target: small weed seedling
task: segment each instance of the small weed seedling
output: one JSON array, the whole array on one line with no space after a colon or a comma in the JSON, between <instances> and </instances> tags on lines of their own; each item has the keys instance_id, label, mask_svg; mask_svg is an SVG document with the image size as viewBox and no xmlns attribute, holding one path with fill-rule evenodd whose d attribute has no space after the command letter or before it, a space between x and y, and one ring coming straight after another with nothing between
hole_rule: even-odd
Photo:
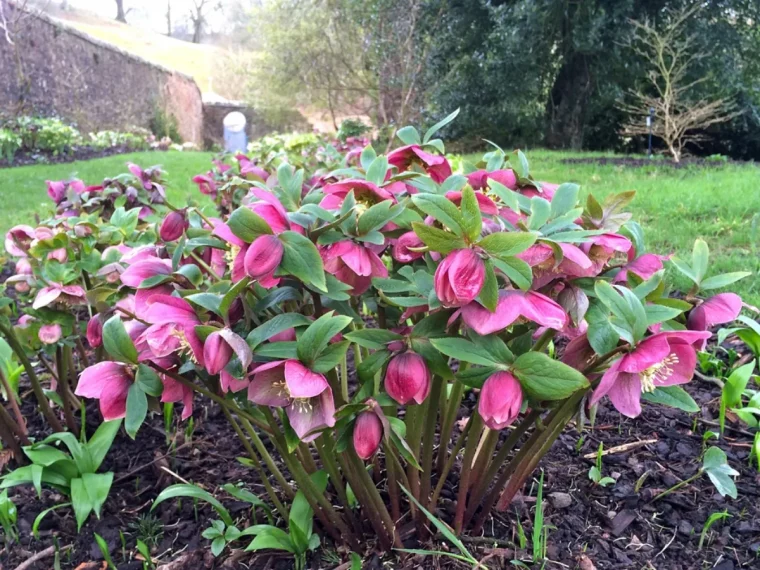
<instances>
[{"instance_id":1,"label":"small weed seedling","mask_svg":"<svg viewBox=\"0 0 760 570\"><path fill-rule=\"evenodd\" d=\"M614 484L616 480L611 477L602 477L602 471L603 443L600 442L597 453L595 465L590 468L588 473L589 479L593 481L595 485L599 485L605 487L610 484Z\"/></svg>"},{"instance_id":2,"label":"small weed seedling","mask_svg":"<svg viewBox=\"0 0 760 570\"><path fill-rule=\"evenodd\" d=\"M8 497L8 493L5 489L0 495L0 526L2 527L6 544L9 545L14 542L18 537L18 532L16 524L17 520L17 510L15 505L12 500Z\"/></svg>"},{"instance_id":3,"label":"small weed seedling","mask_svg":"<svg viewBox=\"0 0 760 570\"><path fill-rule=\"evenodd\" d=\"M712 525L721 520L732 517L731 516L726 509L724 511L711 514L706 521L702 531L700 537L698 548L700 550L702 550L705 540L710 529Z\"/></svg>"}]
</instances>

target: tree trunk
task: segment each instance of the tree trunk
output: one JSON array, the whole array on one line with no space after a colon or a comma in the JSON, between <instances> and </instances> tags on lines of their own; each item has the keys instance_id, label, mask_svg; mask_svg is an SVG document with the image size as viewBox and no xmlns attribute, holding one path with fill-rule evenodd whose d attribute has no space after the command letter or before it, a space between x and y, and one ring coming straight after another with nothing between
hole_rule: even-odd
<instances>
[{"instance_id":1,"label":"tree trunk","mask_svg":"<svg viewBox=\"0 0 760 570\"><path fill-rule=\"evenodd\" d=\"M592 87L591 75L586 55L575 53L566 58L556 78L549 97L546 108L546 129L545 140L547 147L578 150L582 148L587 109Z\"/></svg>"},{"instance_id":2,"label":"tree trunk","mask_svg":"<svg viewBox=\"0 0 760 570\"><path fill-rule=\"evenodd\" d=\"M120 22L127 23L125 11L124 12L123 0L114 0L116 1L117 9L117 13L116 20Z\"/></svg>"},{"instance_id":3,"label":"tree trunk","mask_svg":"<svg viewBox=\"0 0 760 570\"><path fill-rule=\"evenodd\" d=\"M167 30L167 36L171 37L172 33L171 7L171 0L167 0L167 10L166 14Z\"/></svg>"},{"instance_id":4,"label":"tree trunk","mask_svg":"<svg viewBox=\"0 0 760 570\"><path fill-rule=\"evenodd\" d=\"M192 42L198 44L201 42L202 29L203 23L200 18L193 21L194 29L193 33Z\"/></svg>"}]
</instances>

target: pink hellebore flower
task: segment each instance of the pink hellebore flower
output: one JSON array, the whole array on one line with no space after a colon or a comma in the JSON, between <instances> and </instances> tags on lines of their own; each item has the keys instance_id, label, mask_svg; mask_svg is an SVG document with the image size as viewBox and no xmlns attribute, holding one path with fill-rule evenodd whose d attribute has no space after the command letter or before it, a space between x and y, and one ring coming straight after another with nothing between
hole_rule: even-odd
<instances>
[{"instance_id":1,"label":"pink hellebore flower","mask_svg":"<svg viewBox=\"0 0 760 570\"><path fill-rule=\"evenodd\" d=\"M216 375L223 371L234 354L239 358L242 368L246 371L252 360L252 355L251 350L245 340L233 332L229 329L223 329L214 332L209 335L205 342L203 351L205 364L207 371L212 375Z\"/></svg>"},{"instance_id":2,"label":"pink hellebore flower","mask_svg":"<svg viewBox=\"0 0 760 570\"><path fill-rule=\"evenodd\" d=\"M256 404L277 407L284 407L292 427L300 439L306 442L314 440L319 435L312 432L321 428L335 426L335 410L332 391L324 375L313 372L297 360L290 360L269 362L260 366L255 370L248 388L248 399Z\"/></svg>"},{"instance_id":3,"label":"pink hellebore flower","mask_svg":"<svg viewBox=\"0 0 760 570\"><path fill-rule=\"evenodd\" d=\"M319 248L324 263L324 267L327 272L333 274L337 279L346 284L352 286L351 295L360 295L370 288L372 277L388 277L388 270L378 255L367 246L358 244L350 240L345 240Z\"/></svg>"},{"instance_id":4,"label":"pink hellebore flower","mask_svg":"<svg viewBox=\"0 0 760 570\"><path fill-rule=\"evenodd\" d=\"M658 387L682 384L691 381L696 365L696 347L710 336L710 332L684 331L657 333L640 342L635 349L614 362L604 374L601 381L590 399L590 404L595 405L604 395L608 395L614 407L621 413L629 417L637 417L641 412L640 400L642 392L650 392Z\"/></svg>"},{"instance_id":5,"label":"pink hellebore flower","mask_svg":"<svg viewBox=\"0 0 760 570\"><path fill-rule=\"evenodd\" d=\"M614 283L623 282L627 281L628 272L633 273L642 279L647 280L663 268L663 260L669 259L669 256L662 256L649 253L636 257L634 247L628 251L628 257L629 261L616 275L613 280Z\"/></svg>"},{"instance_id":6,"label":"pink hellebore flower","mask_svg":"<svg viewBox=\"0 0 760 570\"><path fill-rule=\"evenodd\" d=\"M128 392L133 380L133 373L130 367L121 363L110 361L105 361L86 368L82 373L75 391L76 395L100 400L100 409L105 421L124 418L126 414L126 404Z\"/></svg>"},{"instance_id":7,"label":"pink hellebore flower","mask_svg":"<svg viewBox=\"0 0 760 570\"><path fill-rule=\"evenodd\" d=\"M88 322L86 330L86 335L89 345L93 348L101 347L102 343L103 324L100 313L92 316Z\"/></svg>"},{"instance_id":8,"label":"pink hellebore flower","mask_svg":"<svg viewBox=\"0 0 760 570\"><path fill-rule=\"evenodd\" d=\"M517 190L517 178L513 170L509 169L492 171L478 170L467 175L468 182L474 190L482 190L488 188L488 179L493 180L513 190Z\"/></svg>"},{"instance_id":9,"label":"pink hellebore flower","mask_svg":"<svg viewBox=\"0 0 760 570\"><path fill-rule=\"evenodd\" d=\"M481 192L475 192L475 196L480 210L482 214L498 216L499 210L496 204L487 196ZM457 206L461 206L462 196L462 192L456 191L450 191L452 192L447 192L445 196Z\"/></svg>"},{"instance_id":10,"label":"pink hellebore flower","mask_svg":"<svg viewBox=\"0 0 760 570\"><path fill-rule=\"evenodd\" d=\"M170 242L179 239L188 228L189 224L185 210L171 211L164 219L159 230L159 237L165 242Z\"/></svg>"},{"instance_id":11,"label":"pink hellebore flower","mask_svg":"<svg viewBox=\"0 0 760 570\"><path fill-rule=\"evenodd\" d=\"M163 358L178 352L189 353L191 359L201 366L205 366L203 344L195 331L195 327L201 324L193 308L186 300L176 297L158 294L151 297L150 304L145 312L144 319L152 324L141 334L156 357Z\"/></svg>"},{"instance_id":12,"label":"pink hellebore flower","mask_svg":"<svg viewBox=\"0 0 760 570\"><path fill-rule=\"evenodd\" d=\"M243 154L239 154L235 156L240 168L240 173L242 177L247 177L248 173L259 178L262 182L266 181L269 176L269 174L262 168L253 163L248 157Z\"/></svg>"},{"instance_id":13,"label":"pink hellebore flower","mask_svg":"<svg viewBox=\"0 0 760 570\"><path fill-rule=\"evenodd\" d=\"M424 252L418 251L412 251L408 248L424 248L425 244L419 238L414 231L410 231L403 234L395 240L392 250L392 257L397 261L404 263L408 263L424 256Z\"/></svg>"},{"instance_id":14,"label":"pink hellebore flower","mask_svg":"<svg viewBox=\"0 0 760 570\"><path fill-rule=\"evenodd\" d=\"M275 234L279 234L285 231L292 230L302 234L305 232L302 227L295 224L291 224L286 210L278 198L270 192L264 190L259 188L252 188L250 194L258 198L258 201L251 203L248 207L255 213L265 220Z\"/></svg>"},{"instance_id":15,"label":"pink hellebore flower","mask_svg":"<svg viewBox=\"0 0 760 570\"><path fill-rule=\"evenodd\" d=\"M372 457L379 448L383 435L383 428L381 420L375 412L371 411L364 411L359 414L354 425L353 436L353 444L357 454L362 460L367 460Z\"/></svg>"},{"instance_id":16,"label":"pink hellebore flower","mask_svg":"<svg viewBox=\"0 0 760 570\"><path fill-rule=\"evenodd\" d=\"M281 241L275 235L268 234L257 237L254 241L246 250L243 258L245 271L248 276L258 281L260 285L266 289L276 286L280 280L274 277L274 273L281 263L284 251L284 247Z\"/></svg>"},{"instance_id":17,"label":"pink hellebore flower","mask_svg":"<svg viewBox=\"0 0 760 570\"><path fill-rule=\"evenodd\" d=\"M161 398L161 403L175 402L183 402L183 410L181 416L181 420L186 420L192 415L193 407L193 390L190 388L168 376L161 374L159 376L163 384L163 390Z\"/></svg>"},{"instance_id":18,"label":"pink hellebore flower","mask_svg":"<svg viewBox=\"0 0 760 570\"><path fill-rule=\"evenodd\" d=\"M347 195L353 190L357 203L372 205L388 200L395 200L394 196L389 191L374 184L368 181L359 179L350 179L327 185L322 189L325 195L320 203L320 207L330 210L339 209Z\"/></svg>"},{"instance_id":19,"label":"pink hellebore flower","mask_svg":"<svg viewBox=\"0 0 760 570\"><path fill-rule=\"evenodd\" d=\"M213 173L209 173L204 175L197 175L192 178L192 181L197 184L201 193L214 197L216 197L217 193L217 187L213 177Z\"/></svg>"},{"instance_id":20,"label":"pink hellebore flower","mask_svg":"<svg viewBox=\"0 0 760 570\"><path fill-rule=\"evenodd\" d=\"M34 228L27 225L17 225L12 228L6 233L5 244L6 251L11 255L17 257L27 257L27 252L36 236Z\"/></svg>"},{"instance_id":21,"label":"pink hellebore flower","mask_svg":"<svg viewBox=\"0 0 760 570\"><path fill-rule=\"evenodd\" d=\"M62 285L55 283L51 283L51 285L40 289L33 303L33 308L36 309L47 306L57 301L65 304L72 305L85 304L86 300L86 294L83 288L77 285Z\"/></svg>"},{"instance_id":22,"label":"pink hellebore flower","mask_svg":"<svg viewBox=\"0 0 760 570\"><path fill-rule=\"evenodd\" d=\"M66 197L67 183L64 181L51 181L46 181L47 187L47 192L50 198L57 204L63 201Z\"/></svg>"},{"instance_id":23,"label":"pink hellebore flower","mask_svg":"<svg viewBox=\"0 0 760 570\"><path fill-rule=\"evenodd\" d=\"M412 163L419 163L435 183L439 184L452 175L452 171L450 165L445 157L431 154L423 150L417 145L408 145L397 149L388 154L387 158L389 164L396 167L401 172L407 170Z\"/></svg>"},{"instance_id":24,"label":"pink hellebore flower","mask_svg":"<svg viewBox=\"0 0 760 570\"><path fill-rule=\"evenodd\" d=\"M484 260L471 249L459 249L449 254L437 267L434 277L434 286L436 294L444 307L458 307L471 302L478 296L484 284L486 272Z\"/></svg>"},{"instance_id":25,"label":"pink hellebore flower","mask_svg":"<svg viewBox=\"0 0 760 570\"><path fill-rule=\"evenodd\" d=\"M486 426L494 430L500 430L511 424L519 414L523 398L521 386L515 377L509 372L501 371L493 374L487 378L481 391L478 406L478 411Z\"/></svg>"},{"instance_id":26,"label":"pink hellebore flower","mask_svg":"<svg viewBox=\"0 0 760 570\"><path fill-rule=\"evenodd\" d=\"M41 342L50 345L55 344L62 338L62 329L60 325L56 323L48 324L41 326L38 332L38 337Z\"/></svg>"},{"instance_id":27,"label":"pink hellebore flower","mask_svg":"<svg viewBox=\"0 0 760 570\"><path fill-rule=\"evenodd\" d=\"M392 357L386 369L384 381L387 393L400 404L404 405L412 401L418 404L422 404L429 394L431 383L431 375L423 357L411 350Z\"/></svg>"},{"instance_id":28,"label":"pink hellebore flower","mask_svg":"<svg viewBox=\"0 0 760 570\"><path fill-rule=\"evenodd\" d=\"M733 293L720 293L706 300L692 309L689 314L687 321L687 327L692 330L705 331L714 325L728 323L734 321L739 315L743 305L741 297ZM699 348L704 351L706 340Z\"/></svg>"},{"instance_id":29,"label":"pink hellebore flower","mask_svg":"<svg viewBox=\"0 0 760 570\"><path fill-rule=\"evenodd\" d=\"M145 190L150 190L157 189L161 195L163 193L163 189L152 181L150 169L146 171L139 166L133 163L128 163L127 165L129 170L134 176L140 180L141 184Z\"/></svg>"},{"instance_id":30,"label":"pink hellebore flower","mask_svg":"<svg viewBox=\"0 0 760 570\"><path fill-rule=\"evenodd\" d=\"M132 263L120 276L122 283L130 287L137 288L147 279L160 275L170 275L172 272L172 265L170 260L153 257L148 257Z\"/></svg>"},{"instance_id":31,"label":"pink hellebore flower","mask_svg":"<svg viewBox=\"0 0 760 570\"><path fill-rule=\"evenodd\" d=\"M467 326L483 336L503 330L522 317L539 325L557 330L561 330L566 326L568 318L564 310L559 304L542 294L533 291L509 290L500 290L496 311L492 313L475 300L461 308L463 320Z\"/></svg>"}]
</instances>

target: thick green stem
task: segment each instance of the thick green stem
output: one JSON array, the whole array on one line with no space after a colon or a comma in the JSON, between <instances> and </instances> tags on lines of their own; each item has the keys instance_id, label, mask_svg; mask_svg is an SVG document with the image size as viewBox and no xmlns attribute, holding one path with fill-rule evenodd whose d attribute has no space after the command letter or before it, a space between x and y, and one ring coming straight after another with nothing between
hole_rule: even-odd
<instances>
[{"instance_id":1,"label":"thick green stem","mask_svg":"<svg viewBox=\"0 0 760 570\"><path fill-rule=\"evenodd\" d=\"M439 475L439 480L432 496L431 505L435 506L445 483L448 475L452 468L456 460L457 455L464 445L472 426L472 415L468 421L464 429L458 438L446 463Z\"/></svg>"},{"instance_id":2,"label":"thick green stem","mask_svg":"<svg viewBox=\"0 0 760 570\"><path fill-rule=\"evenodd\" d=\"M58 386L62 401L65 421L68 429L73 433L77 433L78 429L77 423L72 411L71 394L69 386L69 375L76 373L72 370L73 362L71 355L71 348L67 346L62 347L58 346L56 352L56 364L58 376Z\"/></svg>"},{"instance_id":3,"label":"thick green stem","mask_svg":"<svg viewBox=\"0 0 760 570\"><path fill-rule=\"evenodd\" d=\"M473 425L470 433L468 437L462 464L462 470L460 478L456 512L454 522L456 535L461 533L467 500L467 496L469 487L469 480L472 467L472 462L483 426L482 419L478 413L473 413Z\"/></svg>"},{"instance_id":4,"label":"thick green stem","mask_svg":"<svg viewBox=\"0 0 760 570\"><path fill-rule=\"evenodd\" d=\"M422 405L411 405L407 406L406 411L408 417L405 418L407 430L407 442L415 459L419 460L421 430L424 417L425 406L429 403L429 399ZM420 472L413 465L407 464L407 475L410 485L409 490L419 501L420 481Z\"/></svg>"},{"instance_id":5,"label":"thick green stem","mask_svg":"<svg viewBox=\"0 0 760 570\"><path fill-rule=\"evenodd\" d=\"M299 462L295 460L294 455L287 452L287 445L272 413L268 408L262 406L262 411L266 418L272 431L272 435L287 466L303 494L316 513L321 513L328 519L327 530L337 542L348 542L353 548L358 548L358 542L332 506L314 484Z\"/></svg>"},{"instance_id":6,"label":"thick green stem","mask_svg":"<svg viewBox=\"0 0 760 570\"><path fill-rule=\"evenodd\" d=\"M347 495L345 482L335 459L335 452L333 442L323 435L322 435L314 441L321 461L325 468L335 489L345 513L350 523L359 537L364 533L360 523L353 513L350 502Z\"/></svg>"},{"instance_id":7,"label":"thick green stem","mask_svg":"<svg viewBox=\"0 0 760 570\"><path fill-rule=\"evenodd\" d=\"M464 390L464 384L455 380L452 386L451 392L448 399L446 412L441 425L441 432L437 460L437 470L440 476L443 472L449 455L448 443L451 439L451 437Z\"/></svg>"},{"instance_id":8,"label":"thick green stem","mask_svg":"<svg viewBox=\"0 0 760 570\"><path fill-rule=\"evenodd\" d=\"M273 505L284 521L288 521L289 517L289 513L277 496L276 492L270 483L260 464L261 461L235 419L230 412L226 408L222 407L222 411L251 458L253 467L257 472Z\"/></svg>"},{"instance_id":9,"label":"thick green stem","mask_svg":"<svg viewBox=\"0 0 760 570\"><path fill-rule=\"evenodd\" d=\"M479 444L470 478L470 485L471 489L481 483L484 471L493 456L493 453L499 440L499 431L486 428Z\"/></svg>"},{"instance_id":10,"label":"thick green stem","mask_svg":"<svg viewBox=\"0 0 760 570\"><path fill-rule=\"evenodd\" d=\"M25 456L14 434L14 430L13 425L15 424L5 409L4 406L0 405L0 440L8 450L10 450L16 460L19 464L23 464L25 461ZM25 445L29 444L28 439Z\"/></svg>"},{"instance_id":11,"label":"thick green stem","mask_svg":"<svg viewBox=\"0 0 760 570\"><path fill-rule=\"evenodd\" d=\"M342 360L340 371L341 393L344 401L348 402L349 398L348 389L348 374L347 357L345 353Z\"/></svg>"},{"instance_id":12,"label":"thick green stem","mask_svg":"<svg viewBox=\"0 0 760 570\"><path fill-rule=\"evenodd\" d=\"M427 404L424 425L424 432L422 438L422 451L421 458L422 476L420 494L418 499L423 506L430 510L430 494L432 486L432 478L433 474L432 463L435 434L435 430L438 423L437 418L440 398L442 393L443 381L441 377L434 375L432 381L432 385ZM443 440L440 445L444 445Z\"/></svg>"},{"instance_id":13,"label":"thick green stem","mask_svg":"<svg viewBox=\"0 0 760 570\"><path fill-rule=\"evenodd\" d=\"M28 433L25 420L19 407L17 394L12 390L10 384L2 370L0 368L0 381L16 418L16 422L25 438Z\"/></svg>"},{"instance_id":14,"label":"thick green stem","mask_svg":"<svg viewBox=\"0 0 760 570\"><path fill-rule=\"evenodd\" d=\"M400 504L400 491L397 479L398 475L393 457L386 455L386 468L388 479L388 492L391 504L391 513L394 523L398 523L401 517ZM392 454L394 450L388 449L386 453L388 454Z\"/></svg>"},{"instance_id":15,"label":"thick green stem","mask_svg":"<svg viewBox=\"0 0 760 570\"><path fill-rule=\"evenodd\" d=\"M285 494L291 500L295 497L295 493L291 486L287 481L282 473L275 463L258 434L256 432L253 426L246 418L241 417L241 422L258 452L261 456L268 469L275 478Z\"/></svg>"},{"instance_id":16,"label":"thick green stem","mask_svg":"<svg viewBox=\"0 0 760 570\"><path fill-rule=\"evenodd\" d=\"M470 504L468 506L465 518L465 525L469 522L476 511L491 483L496 477L504 462L519 440L540 416L540 410L532 409L512 431L491 462L485 475L474 487L471 494Z\"/></svg>"},{"instance_id":17,"label":"thick green stem","mask_svg":"<svg viewBox=\"0 0 760 570\"><path fill-rule=\"evenodd\" d=\"M310 475L318 471L318 469L311 454L311 451L308 444L301 442L298 447L297 452L298 455L304 468Z\"/></svg>"},{"instance_id":18,"label":"thick green stem","mask_svg":"<svg viewBox=\"0 0 760 570\"><path fill-rule=\"evenodd\" d=\"M670 488L659 494L649 501L649 505L650 504L666 496L687 485L699 477L703 474L703 470L700 468L694 475L685 480L678 483Z\"/></svg>"},{"instance_id":19,"label":"thick green stem","mask_svg":"<svg viewBox=\"0 0 760 570\"><path fill-rule=\"evenodd\" d=\"M9 344L23 366L29 379L40 409L46 420L52 429L56 432L60 432L64 431L63 427L54 413L42 388L33 366L27 357L25 352L21 346L12 328L4 325L0 325L0 330L6 337Z\"/></svg>"},{"instance_id":20,"label":"thick green stem","mask_svg":"<svg viewBox=\"0 0 760 570\"><path fill-rule=\"evenodd\" d=\"M531 351L541 352L549 343L555 335L557 331L553 329L547 329L539 338L531 349Z\"/></svg>"}]
</instances>

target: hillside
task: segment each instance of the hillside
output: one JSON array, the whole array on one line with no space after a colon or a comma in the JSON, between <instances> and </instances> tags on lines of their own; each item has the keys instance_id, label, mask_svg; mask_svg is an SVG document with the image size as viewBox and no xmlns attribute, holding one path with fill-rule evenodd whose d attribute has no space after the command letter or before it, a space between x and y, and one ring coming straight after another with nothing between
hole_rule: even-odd
<instances>
[{"instance_id":1,"label":"hillside","mask_svg":"<svg viewBox=\"0 0 760 570\"><path fill-rule=\"evenodd\" d=\"M90 13L78 10L63 11L50 9L46 11L52 16L92 36L115 45L142 58L189 75L193 77L203 93L212 91L214 73L220 59L226 57L227 52L219 47L182 41L148 30L111 20L103 19Z\"/></svg>"}]
</instances>

